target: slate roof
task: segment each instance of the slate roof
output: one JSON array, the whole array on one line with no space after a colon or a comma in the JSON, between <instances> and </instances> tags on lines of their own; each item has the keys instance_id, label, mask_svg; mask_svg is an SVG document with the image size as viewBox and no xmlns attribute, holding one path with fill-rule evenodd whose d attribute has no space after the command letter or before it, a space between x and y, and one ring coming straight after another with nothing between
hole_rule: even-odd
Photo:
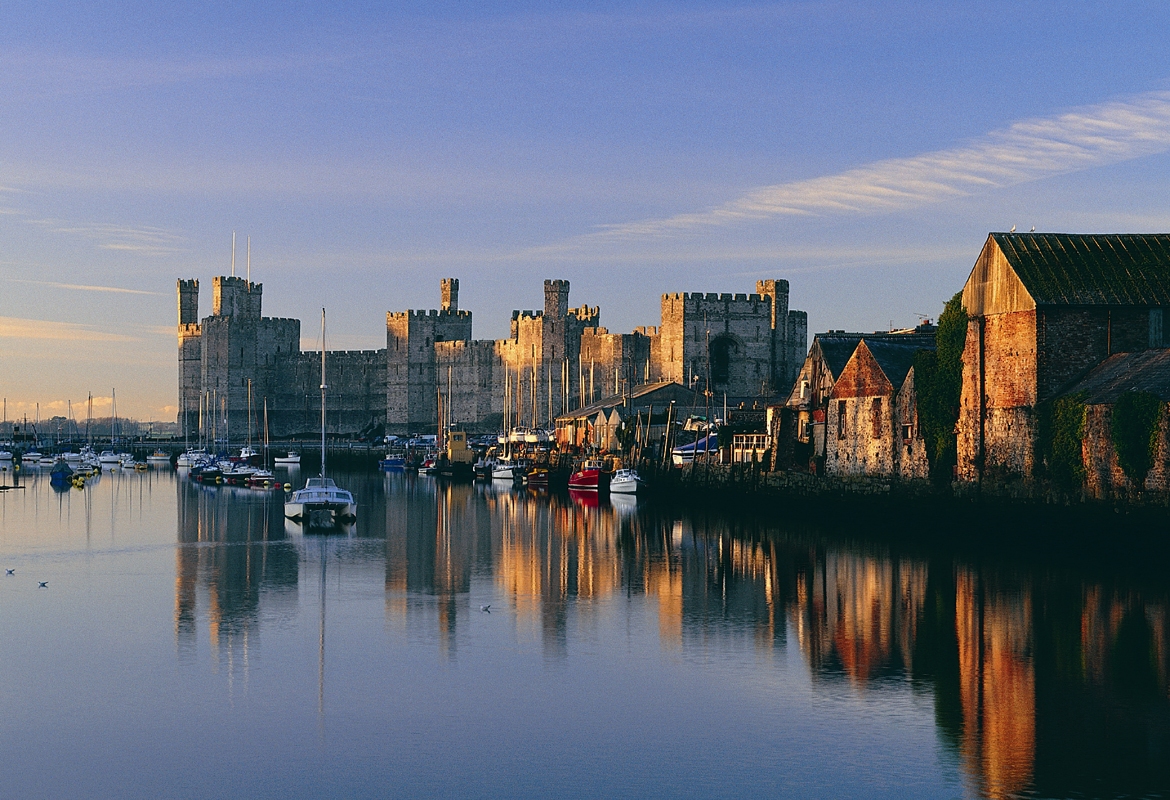
<instances>
[{"instance_id":1,"label":"slate roof","mask_svg":"<svg viewBox=\"0 0 1170 800\"><path fill-rule=\"evenodd\" d=\"M846 364L852 356L861 340L865 340L872 350L875 342L889 342L902 346L908 346L914 349L934 349L934 333L894 333L877 332L873 333L834 333L816 334L815 341L821 346L822 362L829 370L834 381L838 379ZM906 374L904 370L895 385L900 385ZM887 375L893 382L893 378L887 371ZM879 359L879 364L886 370Z\"/></svg>"},{"instance_id":2,"label":"slate roof","mask_svg":"<svg viewBox=\"0 0 1170 800\"><path fill-rule=\"evenodd\" d=\"M860 334L846 334L842 335L830 334L828 335L816 335L816 341L820 347L822 358L822 362L828 369L834 380L838 378L845 365L853 354L864 335Z\"/></svg>"},{"instance_id":3,"label":"slate roof","mask_svg":"<svg viewBox=\"0 0 1170 800\"><path fill-rule=\"evenodd\" d=\"M913 335L894 338L877 338L865 337L866 346L883 372L896 390L900 388L913 364L915 354L921 350L935 350L934 335Z\"/></svg>"},{"instance_id":4,"label":"slate roof","mask_svg":"<svg viewBox=\"0 0 1170 800\"><path fill-rule=\"evenodd\" d=\"M1170 234L1072 234L1050 233L993 233L989 236L994 240L1037 305L1113 305L1170 306Z\"/></svg>"},{"instance_id":5,"label":"slate roof","mask_svg":"<svg viewBox=\"0 0 1170 800\"><path fill-rule=\"evenodd\" d=\"M1115 354L1090 371L1083 379L1069 389L1065 394L1085 393L1086 404L1112 404L1126 391L1142 391L1151 393L1170 402L1170 347L1129 353Z\"/></svg>"}]
</instances>

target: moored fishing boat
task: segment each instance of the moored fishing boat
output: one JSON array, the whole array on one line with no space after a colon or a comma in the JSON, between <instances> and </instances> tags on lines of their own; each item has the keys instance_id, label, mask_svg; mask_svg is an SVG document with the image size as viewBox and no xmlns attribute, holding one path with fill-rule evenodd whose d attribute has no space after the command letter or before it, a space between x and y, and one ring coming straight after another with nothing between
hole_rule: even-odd
<instances>
[{"instance_id":1,"label":"moored fishing boat","mask_svg":"<svg viewBox=\"0 0 1170 800\"><path fill-rule=\"evenodd\" d=\"M570 477L568 485L569 489L583 491L596 491L601 488L603 469L603 463L599 460L591 459L584 462Z\"/></svg>"},{"instance_id":2,"label":"moored fishing boat","mask_svg":"<svg viewBox=\"0 0 1170 800\"><path fill-rule=\"evenodd\" d=\"M299 466L300 462L300 454L296 451L288 451L287 455L275 457L273 460L274 465L286 467L293 466Z\"/></svg>"},{"instance_id":3,"label":"moored fishing boat","mask_svg":"<svg viewBox=\"0 0 1170 800\"><path fill-rule=\"evenodd\" d=\"M640 478L635 470L629 469L619 469L613 475L609 483L609 490L611 494L635 494L645 485L644 481Z\"/></svg>"},{"instance_id":4,"label":"moored fishing boat","mask_svg":"<svg viewBox=\"0 0 1170 800\"><path fill-rule=\"evenodd\" d=\"M406 460L404 455L400 454L387 454L385 458L379 461L379 468L385 470L404 470L406 465Z\"/></svg>"}]
</instances>

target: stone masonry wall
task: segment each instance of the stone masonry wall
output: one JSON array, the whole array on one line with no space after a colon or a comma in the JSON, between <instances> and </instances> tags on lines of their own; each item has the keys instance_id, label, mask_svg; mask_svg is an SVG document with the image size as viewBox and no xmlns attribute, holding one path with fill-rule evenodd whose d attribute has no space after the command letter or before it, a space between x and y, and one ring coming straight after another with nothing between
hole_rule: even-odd
<instances>
[{"instance_id":1,"label":"stone masonry wall","mask_svg":"<svg viewBox=\"0 0 1170 800\"><path fill-rule=\"evenodd\" d=\"M897 473L901 479L929 479L929 461L927 457L925 443L918 423L915 375L912 367L898 392L895 401L894 440L896 448Z\"/></svg>"},{"instance_id":2,"label":"stone masonry wall","mask_svg":"<svg viewBox=\"0 0 1170 800\"><path fill-rule=\"evenodd\" d=\"M999 475L1031 479L1035 435L1034 408L1037 401L1036 376L1036 311L1018 311L975 318L969 320L964 352L958 440L958 463L960 480L977 481L981 470Z\"/></svg>"},{"instance_id":3,"label":"stone masonry wall","mask_svg":"<svg viewBox=\"0 0 1170 800\"><path fill-rule=\"evenodd\" d=\"M834 386L828 403L825 472L831 476L872 475L888 476L896 473L894 435L895 414L893 388L876 362L862 343L848 363Z\"/></svg>"}]
</instances>

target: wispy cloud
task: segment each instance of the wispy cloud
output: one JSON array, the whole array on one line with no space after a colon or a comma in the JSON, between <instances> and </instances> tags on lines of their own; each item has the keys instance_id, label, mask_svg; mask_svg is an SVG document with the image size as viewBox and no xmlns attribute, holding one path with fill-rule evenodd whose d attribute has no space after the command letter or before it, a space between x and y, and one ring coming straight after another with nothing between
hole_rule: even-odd
<instances>
[{"instance_id":1,"label":"wispy cloud","mask_svg":"<svg viewBox=\"0 0 1170 800\"><path fill-rule=\"evenodd\" d=\"M141 295L161 296L159 292L155 292L118 287L91 285L83 285L23 279L7 278L9 282L37 285L61 289L96 292L102 292Z\"/></svg>"},{"instance_id":2,"label":"wispy cloud","mask_svg":"<svg viewBox=\"0 0 1170 800\"><path fill-rule=\"evenodd\" d=\"M175 232L155 226L132 226L93 222L70 222L57 219L29 219L29 223L43 227L55 233L79 236L93 241L98 248L130 252L150 256L169 255L180 251L184 238Z\"/></svg>"},{"instance_id":3,"label":"wispy cloud","mask_svg":"<svg viewBox=\"0 0 1170 800\"><path fill-rule=\"evenodd\" d=\"M19 339L106 342L129 342L140 341L134 337L97 330L92 326L76 323L49 321L0 316L0 339Z\"/></svg>"},{"instance_id":4,"label":"wispy cloud","mask_svg":"<svg viewBox=\"0 0 1170 800\"><path fill-rule=\"evenodd\" d=\"M980 193L1170 150L1170 92L1156 91L1121 100L1079 108L1057 116L1020 121L964 146L905 158L883 160L838 174L757 188L739 198L705 211L607 226L578 240L627 239L687 233L710 227L781 217L889 213Z\"/></svg>"}]
</instances>

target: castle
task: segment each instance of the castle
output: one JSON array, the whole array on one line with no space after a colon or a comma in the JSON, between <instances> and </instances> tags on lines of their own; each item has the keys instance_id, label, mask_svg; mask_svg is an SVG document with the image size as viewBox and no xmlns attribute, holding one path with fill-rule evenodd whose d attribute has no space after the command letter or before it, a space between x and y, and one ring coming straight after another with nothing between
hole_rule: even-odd
<instances>
[{"instance_id":1,"label":"castle","mask_svg":"<svg viewBox=\"0 0 1170 800\"><path fill-rule=\"evenodd\" d=\"M471 431L499 430L506 410L511 424L550 428L556 416L608 396L624 394L645 383L672 381L714 392L734 403L788 392L805 355L808 315L788 308L788 281L760 280L754 294L674 293L661 296L661 324L620 335L599 326L599 307L569 307L569 281L545 280L543 310L513 311L508 339L472 340L472 313L458 307L459 280L442 279L440 308L387 313L385 350L329 352L327 360L327 429L336 434L353 434L380 426L393 435L436 430L440 401L449 420ZM228 438L241 439L251 396L254 420L266 404L271 435L281 437L313 432L320 426L320 353L300 350L300 321L261 316L262 285L238 277L213 278L213 315L198 319L199 281L178 280L179 419L191 436L200 428L200 408L231 425Z\"/></svg>"}]
</instances>

